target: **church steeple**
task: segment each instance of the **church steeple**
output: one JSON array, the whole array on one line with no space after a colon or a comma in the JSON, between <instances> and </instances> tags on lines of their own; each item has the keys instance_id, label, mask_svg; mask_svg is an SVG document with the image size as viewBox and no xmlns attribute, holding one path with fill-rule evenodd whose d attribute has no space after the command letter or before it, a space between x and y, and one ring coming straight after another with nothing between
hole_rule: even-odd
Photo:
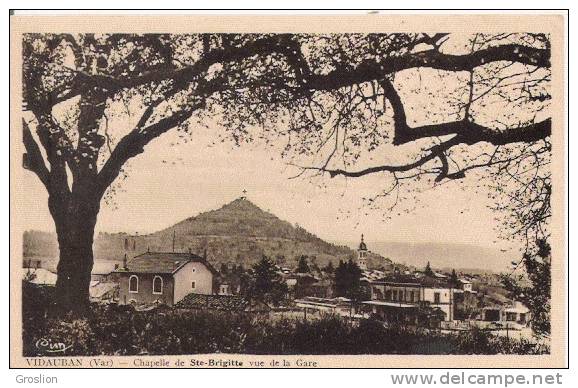
<instances>
[{"instance_id":1,"label":"church steeple","mask_svg":"<svg viewBox=\"0 0 578 388\"><path fill-rule=\"evenodd\" d=\"M367 247L364 241L364 236L362 233L361 237L361 241L359 247L359 251L367 251Z\"/></svg>"},{"instance_id":2,"label":"church steeple","mask_svg":"<svg viewBox=\"0 0 578 388\"><path fill-rule=\"evenodd\" d=\"M368 251L366 243L364 241L364 236L362 233L361 237L361 241L359 245L358 252L357 264L360 269L363 270L367 270L367 255Z\"/></svg>"}]
</instances>

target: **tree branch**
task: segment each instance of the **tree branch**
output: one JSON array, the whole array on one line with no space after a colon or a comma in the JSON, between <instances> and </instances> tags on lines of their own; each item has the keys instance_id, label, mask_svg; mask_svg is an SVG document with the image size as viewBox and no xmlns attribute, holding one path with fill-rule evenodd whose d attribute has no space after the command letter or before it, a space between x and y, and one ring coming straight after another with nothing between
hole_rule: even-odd
<instances>
[{"instance_id":1,"label":"tree branch","mask_svg":"<svg viewBox=\"0 0 578 388\"><path fill-rule=\"evenodd\" d=\"M417 127L407 127L406 131L401 134L396 133L393 144L399 145L423 138L428 137L451 135L453 134L460 135L462 143L471 145L480 142L486 142L495 145L502 145L520 142L531 142L545 138L551 135L551 119L549 118L540 122L504 129L497 129L491 128L472 122L466 120L421 126Z\"/></svg>"},{"instance_id":2,"label":"tree branch","mask_svg":"<svg viewBox=\"0 0 578 388\"><path fill-rule=\"evenodd\" d=\"M380 172L388 172L392 173L401 172L406 172L421 166L441 155L447 150L461 142L460 136L456 136L440 144L431 147L426 155L413 162L401 165L384 165L372 167L356 171L349 171L341 169L329 169L325 167L299 167L305 170L315 170L328 173L332 179L333 178L339 175L349 177L359 177Z\"/></svg>"},{"instance_id":3,"label":"tree branch","mask_svg":"<svg viewBox=\"0 0 578 388\"><path fill-rule=\"evenodd\" d=\"M431 148L429 153L415 162L401 165L384 165L371 167L357 171L349 171L341 169L328 169L324 166L320 167L300 167L306 170L316 170L329 173L332 178L338 175L350 177L359 177L380 172L406 172L421 166L433 159L438 157L442 163L442 167L436 181L440 181L446 178L455 179L463 178L467 168L454 173L449 173L449 167L444 152L456 145L461 144L471 145L480 142L485 142L495 145L502 145L520 142L530 143L551 136L551 119L547 119L541 122L500 131L462 120L443 124L424 126L416 128L410 128L411 132L402 141L398 140L393 144L400 144L425 137L451 135L456 135L449 140Z\"/></svg>"},{"instance_id":4,"label":"tree branch","mask_svg":"<svg viewBox=\"0 0 578 388\"><path fill-rule=\"evenodd\" d=\"M204 104L203 101L195 105L179 111L168 117L164 118L153 124L143 129L137 126L129 134L122 138L100 171L97 176L97 187L99 191L98 195L103 195L107 188L115 180L124 164L130 159L144 152L144 147L155 138L184 122L192 116L194 112Z\"/></svg>"},{"instance_id":5,"label":"tree branch","mask_svg":"<svg viewBox=\"0 0 578 388\"><path fill-rule=\"evenodd\" d=\"M462 120L451 122L411 127L407 123L405 111L402 101L391 81L384 79L379 82L384 91L386 97L392 106L394 122L394 132L393 145L400 145L420 139L428 137L434 137L450 135L460 135L463 143L468 144L474 144L478 142L486 142L496 145L501 145L519 142L530 142L545 138L551 135L551 119L549 118L537 123L533 123L505 129L495 129L484 126L471 121L466 117Z\"/></svg>"},{"instance_id":6,"label":"tree branch","mask_svg":"<svg viewBox=\"0 0 578 388\"><path fill-rule=\"evenodd\" d=\"M469 71L479 66L498 61L510 61L540 67L550 67L550 50L514 44L491 47L462 55L454 55L442 53L435 49L414 53L409 53L402 56L390 56L377 61L373 58L364 61L354 68L340 68L325 74L314 74L308 67L298 43L288 35L280 35L259 39L239 47L228 47L209 50L198 62L178 69L166 68L149 72L133 78L119 78L103 75L91 75L79 71L73 81L75 87L66 95L67 99L97 86L111 94L123 89L171 79L180 82L189 82L201 72L209 68L211 64L237 61L255 55L261 56L276 53L285 55L289 63L294 69L298 78L304 86L304 90L332 90L351 85L381 79L387 74L407 69L420 67L451 71Z\"/></svg>"},{"instance_id":7,"label":"tree branch","mask_svg":"<svg viewBox=\"0 0 578 388\"><path fill-rule=\"evenodd\" d=\"M45 163L39 147L32 134L28 125L24 119L22 120L23 128L23 141L26 151L23 155L23 167L35 173L48 190L49 185L49 175L50 173Z\"/></svg>"},{"instance_id":8,"label":"tree branch","mask_svg":"<svg viewBox=\"0 0 578 388\"><path fill-rule=\"evenodd\" d=\"M316 90L333 90L344 86L382 79L385 75L412 68L430 68L449 71L469 71L479 66L498 61L510 61L540 67L550 67L550 51L546 49L539 49L521 45L512 44L508 45L497 46L462 55L454 55L441 53L435 49L398 56L387 57L380 61L367 60L352 70L346 69L337 69L326 75L313 75L307 85Z\"/></svg>"}]
</instances>

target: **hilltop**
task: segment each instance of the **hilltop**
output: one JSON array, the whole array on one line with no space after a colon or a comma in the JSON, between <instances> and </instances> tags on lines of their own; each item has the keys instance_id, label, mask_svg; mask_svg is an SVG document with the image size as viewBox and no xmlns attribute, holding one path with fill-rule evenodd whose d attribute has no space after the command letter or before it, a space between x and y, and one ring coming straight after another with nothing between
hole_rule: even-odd
<instances>
[{"instance_id":1,"label":"hilltop","mask_svg":"<svg viewBox=\"0 0 578 388\"><path fill-rule=\"evenodd\" d=\"M160 231L146 235L132 235L121 233L100 233L96 236L94 246L95 260L113 260L120 261L126 251L129 257L148 251L173 251L173 235L175 251L190 251L203 255L206 249L208 260L214 263L232 263L250 265L265 255L282 265L294 267L299 256L306 255L319 266L323 267L331 260L335 266L339 260L345 260L356 257L355 251L346 246L329 243L300 227L280 219L274 215L261 209L250 201L243 198L239 198L218 209L202 213L186 219ZM55 236L47 233L33 231L24 233L24 258L41 257L56 257L58 252ZM388 260L374 253L369 260L370 265L388 264Z\"/></svg>"}]
</instances>

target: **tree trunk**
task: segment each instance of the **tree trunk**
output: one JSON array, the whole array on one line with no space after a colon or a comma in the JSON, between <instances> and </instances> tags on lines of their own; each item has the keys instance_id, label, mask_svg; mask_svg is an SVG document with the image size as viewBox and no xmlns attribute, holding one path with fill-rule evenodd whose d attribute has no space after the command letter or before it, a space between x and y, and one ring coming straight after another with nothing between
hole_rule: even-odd
<instances>
[{"instance_id":1,"label":"tree trunk","mask_svg":"<svg viewBox=\"0 0 578 388\"><path fill-rule=\"evenodd\" d=\"M89 308L89 289L94 259L93 254L93 245L95 225L99 209L99 202L90 195L74 195L67 201L49 199L49 204L55 222L59 246L59 260L57 268L56 299L58 311L63 312L73 312L83 314Z\"/></svg>"}]
</instances>

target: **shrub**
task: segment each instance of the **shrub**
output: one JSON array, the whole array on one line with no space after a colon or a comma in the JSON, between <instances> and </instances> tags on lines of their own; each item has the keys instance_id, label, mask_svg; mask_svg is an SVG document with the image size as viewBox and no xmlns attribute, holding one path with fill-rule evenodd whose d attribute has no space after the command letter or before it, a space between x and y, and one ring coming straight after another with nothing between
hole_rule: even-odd
<instances>
[{"instance_id":1,"label":"shrub","mask_svg":"<svg viewBox=\"0 0 578 388\"><path fill-rule=\"evenodd\" d=\"M550 352L547 346L493 336L484 331L474 330L458 334L443 334L433 331L396 326L385 327L381 322L371 319L352 324L337 316L326 315L317 320L307 321L286 318L271 319L267 316L228 312L164 308L151 311L139 312L128 306L109 306L93 305L89 315L81 318L69 317L51 317L50 312L51 290L32 285L25 285L23 293L23 335L25 356L52 355L136 355L140 354L165 355L217 353L272 354L538 354ZM51 342L61 342L71 347L63 353L47 353L36 346L36 341L49 338Z\"/></svg>"}]
</instances>

